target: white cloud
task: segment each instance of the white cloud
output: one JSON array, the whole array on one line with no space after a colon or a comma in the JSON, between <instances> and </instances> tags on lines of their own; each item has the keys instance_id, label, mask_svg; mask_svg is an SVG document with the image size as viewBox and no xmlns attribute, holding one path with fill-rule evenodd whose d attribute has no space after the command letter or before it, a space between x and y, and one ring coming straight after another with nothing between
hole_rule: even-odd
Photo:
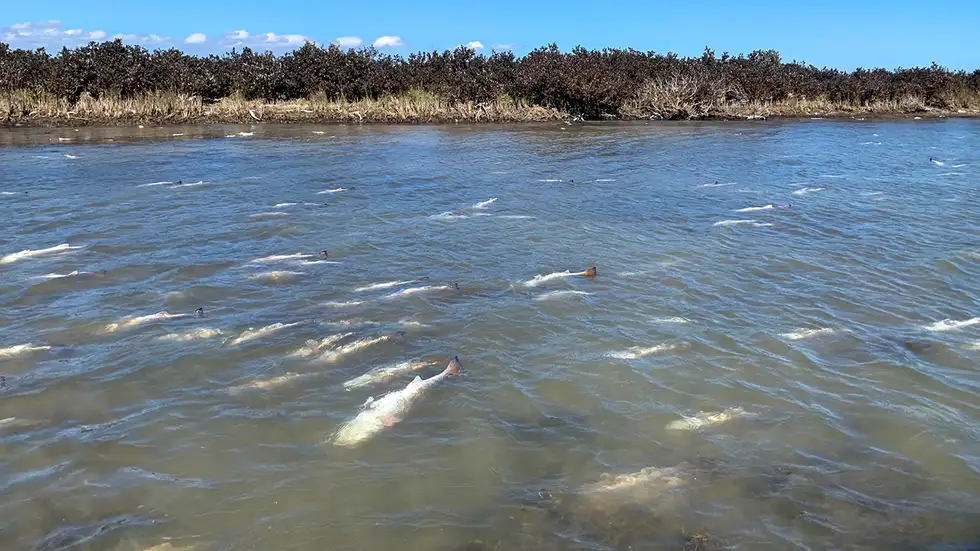
<instances>
[{"instance_id":1,"label":"white cloud","mask_svg":"<svg viewBox=\"0 0 980 551\"><path fill-rule=\"evenodd\" d=\"M363 44L363 42L361 38L353 36L346 36L344 37L340 37L335 39L335 43L340 46L350 48L355 48Z\"/></svg>"},{"instance_id":2,"label":"white cloud","mask_svg":"<svg viewBox=\"0 0 980 551\"><path fill-rule=\"evenodd\" d=\"M397 48L403 46L404 44L401 38L396 36L381 36L374 41L373 46L379 48Z\"/></svg>"},{"instance_id":3,"label":"white cloud","mask_svg":"<svg viewBox=\"0 0 980 551\"><path fill-rule=\"evenodd\" d=\"M244 30L237 30L226 33L219 43L224 48L235 48L248 47L261 51L279 49L296 49L313 40L305 35L295 34L280 34L269 32L258 34L252 34Z\"/></svg>"},{"instance_id":4,"label":"white cloud","mask_svg":"<svg viewBox=\"0 0 980 551\"><path fill-rule=\"evenodd\" d=\"M259 51L271 50L281 53L298 48L309 42L314 42L312 38L301 34L280 34L272 32L258 33L241 29L228 31L217 39L198 32L190 34L183 39L156 34L142 34L123 32L112 34L99 29L63 28L61 22L55 19L29 22L20 22L0 27L0 41L9 44L12 48L31 49L42 47L54 52L64 46L71 48L87 45L91 41L100 42L117 38L128 44L150 47L185 47L190 51L197 52L203 50L227 51L232 48L250 47ZM364 43L359 37L346 36L336 39L335 43L347 47L357 47ZM399 37L381 37L376 44L383 47L398 47L404 45Z\"/></svg>"},{"instance_id":5,"label":"white cloud","mask_svg":"<svg viewBox=\"0 0 980 551\"><path fill-rule=\"evenodd\" d=\"M479 41L474 41L467 43L465 46L470 49L477 51L484 49L484 45Z\"/></svg>"},{"instance_id":6,"label":"white cloud","mask_svg":"<svg viewBox=\"0 0 980 551\"><path fill-rule=\"evenodd\" d=\"M15 23L5 27L0 26L0 38L14 48L32 49L40 47L48 48L53 50L65 46L72 48L85 45L90 41L103 41L109 36L105 31L97 30L88 31L81 29L62 29L60 20L42 20L42 21L24 22ZM172 41L167 37L155 34L143 35L128 33L115 35L114 38L119 38L128 43L135 44L150 45L165 44Z\"/></svg>"},{"instance_id":7,"label":"white cloud","mask_svg":"<svg viewBox=\"0 0 980 551\"><path fill-rule=\"evenodd\" d=\"M511 51L516 49L516 46L509 44L494 44L491 48L495 51Z\"/></svg>"}]
</instances>

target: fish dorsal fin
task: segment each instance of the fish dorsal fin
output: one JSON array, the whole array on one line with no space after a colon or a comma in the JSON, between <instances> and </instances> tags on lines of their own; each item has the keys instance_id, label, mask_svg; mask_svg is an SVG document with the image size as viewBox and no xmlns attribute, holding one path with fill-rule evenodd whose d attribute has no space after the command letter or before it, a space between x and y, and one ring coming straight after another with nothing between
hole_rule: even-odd
<instances>
[{"instance_id":1,"label":"fish dorsal fin","mask_svg":"<svg viewBox=\"0 0 980 551\"><path fill-rule=\"evenodd\" d=\"M420 375L415 375L417 376L413 379L412 383L418 383L422 382L422 379Z\"/></svg>"}]
</instances>

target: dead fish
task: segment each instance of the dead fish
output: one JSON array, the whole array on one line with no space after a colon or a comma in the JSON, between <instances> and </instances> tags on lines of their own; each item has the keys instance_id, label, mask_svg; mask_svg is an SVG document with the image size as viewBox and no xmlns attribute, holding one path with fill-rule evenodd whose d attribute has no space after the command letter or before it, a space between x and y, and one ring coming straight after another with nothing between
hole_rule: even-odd
<instances>
[{"instance_id":1,"label":"dead fish","mask_svg":"<svg viewBox=\"0 0 980 551\"><path fill-rule=\"evenodd\" d=\"M403 389L391 392L378 399L368 398L359 414L340 428L333 441L336 446L354 447L368 440L384 430L403 420L410 409L424 393L444 379L458 374L462 368L457 357L453 357L444 371L425 380L418 376Z\"/></svg>"}]
</instances>

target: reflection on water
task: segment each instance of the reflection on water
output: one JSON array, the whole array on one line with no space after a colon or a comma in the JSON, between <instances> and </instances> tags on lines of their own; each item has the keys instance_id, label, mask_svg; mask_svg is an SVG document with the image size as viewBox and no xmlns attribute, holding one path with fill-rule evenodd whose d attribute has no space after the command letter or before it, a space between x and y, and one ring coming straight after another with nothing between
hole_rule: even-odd
<instances>
[{"instance_id":1,"label":"reflection on water","mask_svg":"<svg viewBox=\"0 0 980 551\"><path fill-rule=\"evenodd\" d=\"M938 122L363 127L289 126L7 130L0 132L0 211L7 230L0 235L0 547L14 549L539 549L966 549L980 541L980 419L978 360L980 123L959 120ZM437 374L458 354L464 371L433 386L403 415L354 448L331 445L341 427L389 392Z\"/></svg>"}]
</instances>

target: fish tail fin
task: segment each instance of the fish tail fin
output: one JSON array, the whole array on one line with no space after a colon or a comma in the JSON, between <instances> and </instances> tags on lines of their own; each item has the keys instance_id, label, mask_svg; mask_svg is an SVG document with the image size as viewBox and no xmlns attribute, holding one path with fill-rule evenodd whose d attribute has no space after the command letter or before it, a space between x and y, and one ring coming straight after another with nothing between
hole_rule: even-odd
<instances>
[{"instance_id":1,"label":"fish tail fin","mask_svg":"<svg viewBox=\"0 0 980 551\"><path fill-rule=\"evenodd\" d=\"M596 266L592 266L584 271L583 274L586 277L596 277L597 275L597 270Z\"/></svg>"},{"instance_id":2,"label":"fish tail fin","mask_svg":"<svg viewBox=\"0 0 980 551\"><path fill-rule=\"evenodd\" d=\"M448 375L457 375L461 372L462 367L459 361L458 356L455 356L449 363L444 372Z\"/></svg>"}]
</instances>

